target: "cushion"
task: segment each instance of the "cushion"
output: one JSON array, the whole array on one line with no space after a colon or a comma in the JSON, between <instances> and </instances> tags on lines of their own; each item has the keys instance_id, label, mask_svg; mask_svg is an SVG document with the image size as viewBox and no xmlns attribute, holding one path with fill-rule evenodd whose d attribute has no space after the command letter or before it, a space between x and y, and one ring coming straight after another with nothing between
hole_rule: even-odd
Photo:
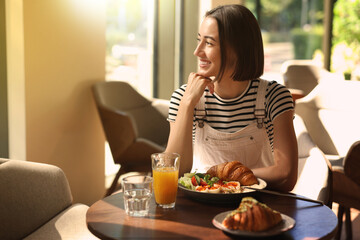
<instances>
[{"instance_id":1,"label":"cushion","mask_svg":"<svg viewBox=\"0 0 360 240\"><path fill-rule=\"evenodd\" d=\"M308 197L312 199L317 199L322 201L326 204L328 203L330 194L329 181L329 169L324 156L322 152L316 147L313 147L310 152L310 156L306 158L299 158L298 176L298 180L292 192L300 195ZM316 172L313 170L316 169Z\"/></svg>"},{"instance_id":2,"label":"cushion","mask_svg":"<svg viewBox=\"0 0 360 240\"><path fill-rule=\"evenodd\" d=\"M315 145L310 136L301 117L297 115L295 115L293 123L294 123L294 128L297 140L298 146L298 154L299 158L306 158L310 156L310 152L315 146Z\"/></svg>"},{"instance_id":3,"label":"cushion","mask_svg":"<svg viewBox=\"0 0 360 240\"><path fill-rule=\"evenodd\" d=\"M322 201L326 204L328 203L330 194L329 183L330 183L329 174L329 169L326 158L322 152L314 143L308 133L304 123L301 117L295 114L294 121L294 127L298 145L298 154L299 158L298 169L298 179L296 184L292 192L312 199L317 199ZM316 173L314 174L314 169L316 169Z\"/></svg>"},{"instance_id":4,"label":"cushion","mask_svg":"<svg viewBox=\"0 0 360 240\"><path fill-rule=\"evenodd\" d=\"M89 207L83 204L75 204L70 207L56 216L40 228L38 229L23 240L47 240L51 239L54 240L58 239L67 240L88 240L97 239L88 229L86 223L86 213Z\"/></svg>"}]
</instances>

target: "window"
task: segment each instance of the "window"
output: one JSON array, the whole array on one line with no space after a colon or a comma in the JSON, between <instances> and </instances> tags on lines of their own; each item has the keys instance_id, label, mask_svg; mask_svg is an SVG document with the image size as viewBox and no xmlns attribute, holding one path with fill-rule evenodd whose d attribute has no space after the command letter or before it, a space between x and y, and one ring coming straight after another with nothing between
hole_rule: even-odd
<instances>
[{"instance_id":1,"label":"window","mask_svg":"<svg viewBox=\"0 0 360 240\"><path fill-rule=\"evenodd\" d=\"M153 52L154 26L155 0L107 0L106 50L106 81L125 81L129 83L146 97L152 97L153 89ZM105 163L106 187L110 186L112 178L112 174L116 174L119 166L114 164L111 152L107 142L105 145Z\"/></svg>"},{"instance_id":2,"label":"window","mask_svg":"<svg viewBox=\"0 0 360 240\"><path fill-rule=\"evenodd\" d=\"M321 55L323 30L323 1L301 0L303 1L285 0L248 0L245 5L256 15L262 31L264 44L265 62L264 77L270 80L273 79L282 83L282 78L280 74L281 65L287 60L294 59L317 59Z\"/></svg>"},{"instance_id":3,"label":"window","mask_svg":"<svg viewBox=\"0 0 360 240\"><path fill-rule=\"evenodd\" d=\"M128 82L140 92L146 96L151 98L153 83L152 79L153 67L153 50L154 28L154 10L155 2L152 0L107 0L107 15L106 38L107 45L106 48L106 80L117 81L124 81Z\"/></svg>"}]
</instances>

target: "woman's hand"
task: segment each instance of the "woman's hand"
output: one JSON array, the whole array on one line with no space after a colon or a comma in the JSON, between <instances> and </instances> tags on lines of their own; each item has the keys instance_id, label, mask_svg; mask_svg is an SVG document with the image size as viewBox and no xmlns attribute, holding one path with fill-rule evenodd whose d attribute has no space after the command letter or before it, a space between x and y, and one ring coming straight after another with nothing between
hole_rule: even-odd
<instances>
[{"instance_id":1,"label":"woman's hand","mask_svg":"<svg viewBox=\"0 0 360 240\"><path fill-rule=\"evenodd\" d=\"M198 103L204 92L207 86L209 90L212 94L214 91L214 84L213 84L211 79L206 77L204 77L196 73L193 72L189 74L187 86L183 98L187 99L187 100L192 107L194 107Z\"/></svg>"},{"instance_id":2,"label":"woman's hand","mask_svg":"<svg viewBox=\"0 0 360 240\"><path fill-rule=\"evenodd\" d=\"M214 86L211 79L202 76L196 73L190 73L186 89L184 95L181 100L176 119L176 121L170 123L170 133L166 150L166 152L175 152L181 155L181 160L180 168L179 172L180 176L187 172L191 171L193 160L192 138L193 118L193 112L196 105L199 101L203 94L207 86L212 94L214 90Z\"/></svg>"}]
</instances>

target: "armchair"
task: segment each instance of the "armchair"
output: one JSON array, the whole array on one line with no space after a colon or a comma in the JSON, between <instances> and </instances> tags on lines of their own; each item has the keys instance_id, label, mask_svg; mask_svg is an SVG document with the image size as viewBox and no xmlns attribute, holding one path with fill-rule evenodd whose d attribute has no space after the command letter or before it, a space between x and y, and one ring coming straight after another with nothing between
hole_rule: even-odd
<instances>
[{"instance_id":1,"label":"armchair","mask_svg":"<svg viewBox=\"0 0 360 240\"><path fill-rule=\"evenodd\" d=\"M73 205L71 191L66 177L63 171L58 167L46 164L18 160L0 159L0 239L8 240L17 239L33 240L64 239L96 239L87 228L85 219L88 206L78 203Z\"/></svg>"},{"instance_id":2,"label":"armchair","mask_svg":"<svg viewBox=\"0 0 360 240\"><path fill-rule=\"evenodd\" d=\"M121 175L130 172L151 172L151 161L150 157L152 153L164 151L169 134L170 128L169 124L166 120L169 106L169 101L158 99L147 99L135 90L129 83L119 81L98 82L92 86L92 91L105 135L110 147L114 162L121 166L105 195L107 196L114 192L117 186L118 181Z\"/></svg>"}]
</instances>

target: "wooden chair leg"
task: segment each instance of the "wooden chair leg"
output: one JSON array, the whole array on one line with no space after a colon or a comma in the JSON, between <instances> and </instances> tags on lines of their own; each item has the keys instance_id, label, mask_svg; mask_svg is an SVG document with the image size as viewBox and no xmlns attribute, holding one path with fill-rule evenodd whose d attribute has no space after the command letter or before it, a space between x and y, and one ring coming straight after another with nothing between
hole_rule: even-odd
<instances>
[{"instance_id":1,"label":"wooden chair leg","mask_svg":"<svg viewBox=\"0 0 360 240\"><path fill-rule=\"evenodd\" d=\"M338 229L337 233L335 237L336 240L340 240L341 238L342 224L343 222L344 208L343 206L339 204L338 209L337 218L338 216Z\"/></svg>"},{"instance_id":2,"label":"wooden chair leg","mask_svg":"<svg viewBox=\"0 0 360 240\"><path fill-rule=\"evenodd\" d=\"M346 235L346 239L348 240L352 240L352 225L350 212L350 208L345 208L345 219Z\"/></svg>"},{"instance_id":3,"label":"wooden chair leg","mask_svg":"<svg viewBox=\"0 0 360 240\"><path fill-rule=\"evenodd\" d=\"M106 197L112 194L115 190L118 184L118 181L123 171L120 169L122 168L120 168L115 177L114 178L114 179L111 185L106 192L104 197Z\"/></svg>"}]
</instances>

